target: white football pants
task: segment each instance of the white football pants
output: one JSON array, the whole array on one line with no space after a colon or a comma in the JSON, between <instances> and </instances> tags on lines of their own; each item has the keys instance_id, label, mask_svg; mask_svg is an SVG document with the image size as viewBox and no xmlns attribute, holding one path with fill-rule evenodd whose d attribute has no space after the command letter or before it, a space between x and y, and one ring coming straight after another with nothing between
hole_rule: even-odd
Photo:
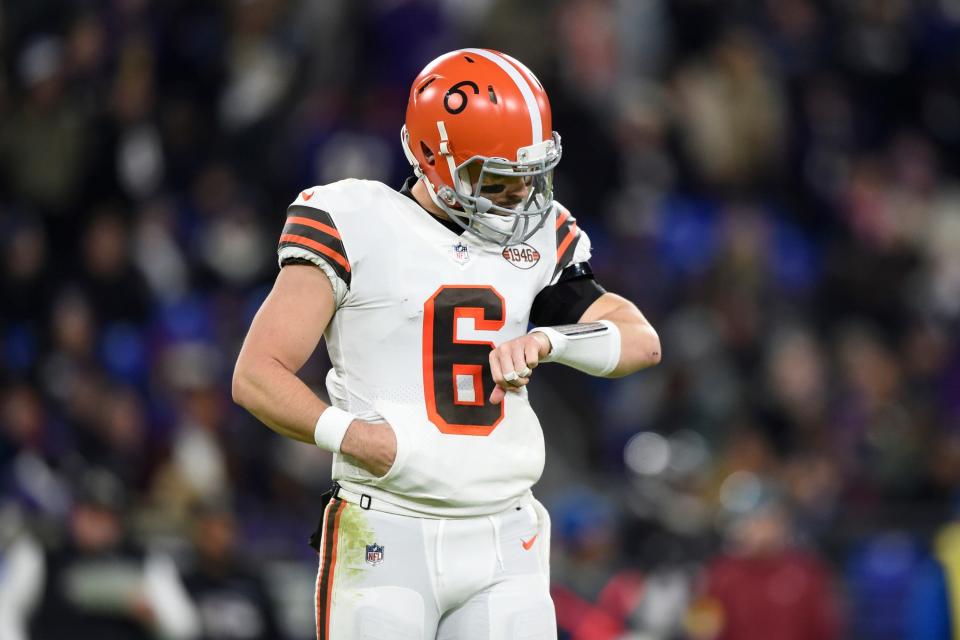
<instances>
[{"instance_id":1,"label":"white football pants","mask_svg":"<svg viewBox=\"0 0 960 640\"><path fill-rule=\"evenodd\" d=\"M549 561L550 523L546 510L532 497L521 500L518 505L496 515L461 519L425 519L376 511L376 501L366 510L350 498L331 500L324 512L316 595L317 640L466 640L555 639L557 635L554 606L549 594Z\"/></svg>"}]
</instances>

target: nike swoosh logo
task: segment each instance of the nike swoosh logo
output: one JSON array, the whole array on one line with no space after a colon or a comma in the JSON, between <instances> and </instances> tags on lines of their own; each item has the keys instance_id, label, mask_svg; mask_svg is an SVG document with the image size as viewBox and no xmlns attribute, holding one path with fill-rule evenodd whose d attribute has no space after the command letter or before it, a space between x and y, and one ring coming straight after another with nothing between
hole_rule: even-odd
<instances>
[{"instance_id":1,"label":"nike swoosh logo","mask_svg":"<svg viewBox=\"0 0 960 640\"><path fill-rule=\"evenodd\" d=\"M308 201L313 197L314 193L313 191L305 191L301 192L301 197L302 197L304 201Z\"/></svg>"},{"instance_id":2,"label":"nike swoosh logo","mask_svg":"<svg viewBox=\"0 0 960 640\"><path fill-rule=\"evenodd\" d=\"M534 536L527 541L521 540L522 547L526 550L530 550L537 538L539 534L535 534Z\"/></svg>"}]
</instances>

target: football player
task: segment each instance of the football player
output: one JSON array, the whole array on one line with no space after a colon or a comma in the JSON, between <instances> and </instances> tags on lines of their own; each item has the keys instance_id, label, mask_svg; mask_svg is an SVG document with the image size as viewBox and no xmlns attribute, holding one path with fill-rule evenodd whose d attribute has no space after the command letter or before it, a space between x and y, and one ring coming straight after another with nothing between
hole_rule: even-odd
<instances>
[{"instance_id":1,"label":"football player","mask_svg":"<svg viewBox=\"0 0 960 640\"><path fill-rule=\"evenodd\" d=\"M492 50L465 49L448 53L429 63L412 84L400 142L415 174L398 191L378 182L351 179L303 190L289 207L279 243L280 272L272 290L254 319L235 366L233 398L276 432L334 452L334 486L314 540L320 556L316 593L317 638L556 638L555 614L548 590L549 517L530 491L544 468L544 436L525 389L539 364L557 362L596 376L619 377L659 362L661 350L656 332L632 303L600 287L589 268L590 242L569 211L553 200L553 172L561 157L560 137L552 129L550 106L542 84L527 67L509 56ZM324 336L333 366L327 375L328 407L296 375Z\"/></svg>"}]
</instances>

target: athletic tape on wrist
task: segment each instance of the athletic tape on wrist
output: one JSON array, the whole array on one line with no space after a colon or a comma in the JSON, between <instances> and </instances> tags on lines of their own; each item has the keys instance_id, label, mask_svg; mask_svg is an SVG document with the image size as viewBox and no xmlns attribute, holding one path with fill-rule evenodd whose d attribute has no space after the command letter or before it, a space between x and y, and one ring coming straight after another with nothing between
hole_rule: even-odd
<instances>
[{"instance_id":1,"label":"athletic tape on wrist","mask_svg":"<svg viewBox=\"0 0 960 640\"><path fill-rule=\"evenodd\" d=\"M605 376L614 370L619 362L621 350L621 336L618 328L612 321L602 320L597 322L534 328L531 332L538 331L544 333L551 343L551 352L545 357L540 359L541 363L557 362L596 376Z\"/></svg>"},{"instance_id":2,"label":"athletic tape on wrist","mask_svg":"<svg viewBox=\"0 0 960 640\"><path fill-rule=\"evenodd\" d=\"M339 454L341 444L347 430L352 421L356 419L354 415L336 407L330 406L322 412L316 423L314 434L314 440L319 448Z\"/></svg>"}]
</instances>

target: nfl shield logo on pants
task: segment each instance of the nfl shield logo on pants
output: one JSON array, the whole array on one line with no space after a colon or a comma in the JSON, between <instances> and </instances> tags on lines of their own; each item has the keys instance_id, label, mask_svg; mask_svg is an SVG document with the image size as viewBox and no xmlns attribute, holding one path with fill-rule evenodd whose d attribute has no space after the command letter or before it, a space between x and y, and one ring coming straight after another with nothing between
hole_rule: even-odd
<instances>
[{"instance_id":1,"label":"nfl shield logo on pants","mask_svg":"<svg viewBox=\"0 0 960 640\"><path fill-rule=\"evenodd\" d=\"M366 545L366 563L376 566L383 561L384 553L384 547L375 543L370 545Z\"/></svg>"}]
</instances>

